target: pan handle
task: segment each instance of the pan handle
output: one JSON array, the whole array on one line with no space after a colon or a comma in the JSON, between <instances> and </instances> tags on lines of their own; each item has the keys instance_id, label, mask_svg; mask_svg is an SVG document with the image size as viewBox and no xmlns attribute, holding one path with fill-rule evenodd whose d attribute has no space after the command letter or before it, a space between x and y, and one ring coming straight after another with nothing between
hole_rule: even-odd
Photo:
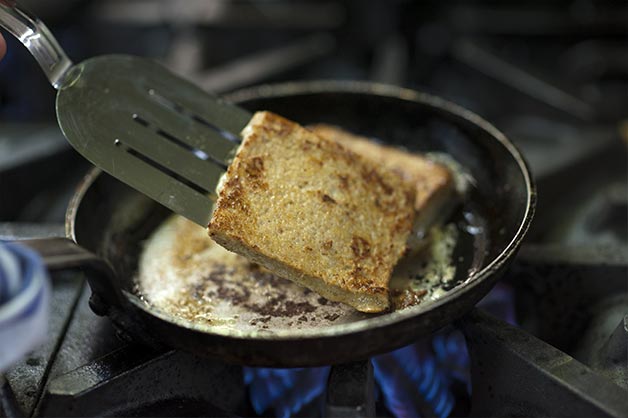
<instances>
[{"instance_id":1,"label":"pan handle","mask_svg":"<svg viewBox=\"0 0 628 418\"><path fill-rule=\"evenodd\" d=\"M67 238L41 238L15 241L20 244L27 246L37 252L42 258L49 271L58 271L76 269L83 271L88 279L92 292L90 300L90 308L98 315L104 316L108 314L110 306L118 305L122 295L117 287L113 285L116 281L115 271L109 262L104 259L81 247L73 241Z\"/></svg>"}]
</instances>

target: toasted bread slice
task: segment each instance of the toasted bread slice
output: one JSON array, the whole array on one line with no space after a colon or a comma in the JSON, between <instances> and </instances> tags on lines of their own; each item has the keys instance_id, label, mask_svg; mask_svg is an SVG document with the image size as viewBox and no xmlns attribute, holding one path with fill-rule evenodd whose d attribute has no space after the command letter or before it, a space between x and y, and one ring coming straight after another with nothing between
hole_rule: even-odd
<instances>
[{"instance_id":1,"label":"toasted bread slice","mask_svg":"<svg viewBox=\"0 0 628 418\"><path fill-rule=\"evenodd\" d=\"M388 168L396 173L411 187L415 187L415 198L414 205L416 212L414 224L414 231L422 236L431 225L448 215L456 201L455 197L456 193L453 175L447 167L417 154L409 153L394 147L382 145L372 141L367 138L353 134L335 126L323 124L308 126L311 131L324 138L336 141L345 147L362 156Z\"/></svg>"},{"instance_id":2,"label":"toasted bread slice","mask_svg":"<svg viewBox=\"0 0 628 418\"><path fill-rule=\"evenodd\" d=\"M388 285L393 267L405 251L414 215L414 190L396 174L358 155L335 142L321 137L293 122L269 112L257 112L243 131L243 141L219 188L219 196L208 228L211 237L221 245L258 263L280 276L306 286L328 299L345 303L363 312L379 312L389 308Z\"/></svg>"}]
</instances>

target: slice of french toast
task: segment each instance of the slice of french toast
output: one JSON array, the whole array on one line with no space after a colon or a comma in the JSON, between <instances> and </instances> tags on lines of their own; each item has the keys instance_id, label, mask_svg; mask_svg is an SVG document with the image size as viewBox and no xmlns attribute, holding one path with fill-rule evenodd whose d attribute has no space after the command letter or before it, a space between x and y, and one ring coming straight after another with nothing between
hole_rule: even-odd
<instances>
[{"instance_id":1,"label":"slice of french toast","mask_svg":"<svg viewBox=\"0 0 628 418\"><path fill-rule=\"evenodd\" d=\"M243 141L219 186L217 202L208 228L210 236L225 248L245 256L275 273L311 289L328 299L345 303L363 312L380 312L390 308L388 285L393 267L404 253L413 222L416 189L396 173L352 151L333 140L322 137L289 120L269 112L257 112L242 133Z\"/></svg>"}]
</instances>

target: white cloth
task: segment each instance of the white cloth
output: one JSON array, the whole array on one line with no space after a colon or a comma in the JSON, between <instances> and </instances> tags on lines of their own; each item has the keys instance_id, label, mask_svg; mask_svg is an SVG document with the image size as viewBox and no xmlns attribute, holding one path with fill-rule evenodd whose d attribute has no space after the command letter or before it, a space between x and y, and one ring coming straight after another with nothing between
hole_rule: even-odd
<instances>
[{"instance_id":1,"label":"white cloth","mask_svg":"<svg viewBox=\"0 0 628 418\"><path fill-rule=\"evenodd\" d=\"M17 244L0 242L0 374L45 340L48 327L51 290L47 273L39 256L31 250Z\"/></svg>"}]
</instances>

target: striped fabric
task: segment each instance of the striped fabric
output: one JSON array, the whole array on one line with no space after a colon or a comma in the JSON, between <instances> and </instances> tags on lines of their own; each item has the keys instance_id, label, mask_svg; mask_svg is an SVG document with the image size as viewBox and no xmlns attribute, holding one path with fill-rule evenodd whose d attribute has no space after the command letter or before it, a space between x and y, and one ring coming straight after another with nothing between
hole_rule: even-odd
<instances>
[{"instance_id":1,"label":"striped fabric","mask_svg":"<svg viewBox=\"0 0 628 418\"><path fill-rule=\"evenodd\" d=\"M17 244L0 242L0 374L44 340L46 335L49 316L49 306L51 291L47 273L39 256L31 250Z\"/></svg>"}]
</instances>

